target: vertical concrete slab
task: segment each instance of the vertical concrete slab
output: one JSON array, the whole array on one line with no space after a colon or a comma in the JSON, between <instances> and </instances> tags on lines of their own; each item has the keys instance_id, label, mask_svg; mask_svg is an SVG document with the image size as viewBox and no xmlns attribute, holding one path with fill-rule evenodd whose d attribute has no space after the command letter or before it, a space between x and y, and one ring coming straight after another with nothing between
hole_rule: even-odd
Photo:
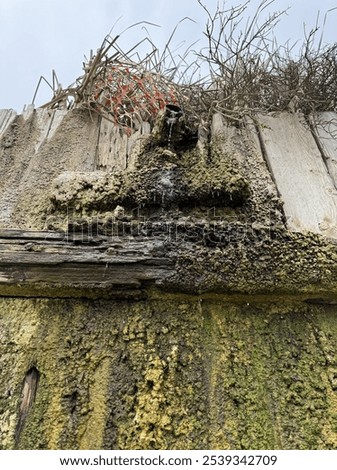
<instances>
[{"instance_id":1,"label":"vertical concrete slab","mask_svg":"<svg viewBox=\"0 0 337 470\"><path fill-rule=\"evenodd\" d=\"M37 142L35 146L35 151L37 152L41 146L43 144L52 137L65 116L69 111L65 109L56 110L52 110L43 108L37 108L36 111L36 125L38 132L40 132Z\"/></svg>"},{"instance_id":2,"label":"vertical concrete slab","mask_svg":"<svg viewBox=\"0 0 337 470\"><path fill-rule=\"evenodd\" d=\"M49 203L49 190L54 179L64 171L94 171L96 166L96 158L99 127L97 116L89 116L86 111L79 109L69 111L65 110L50 110L39 108L35 110L30 105L17 120L17 126L3 137L4 141L0 147L0 227L18 227L34 228L41 227L41 215ZM8 117L8 113L1 113L3 123Z\"/></svg>"}]
</instances>

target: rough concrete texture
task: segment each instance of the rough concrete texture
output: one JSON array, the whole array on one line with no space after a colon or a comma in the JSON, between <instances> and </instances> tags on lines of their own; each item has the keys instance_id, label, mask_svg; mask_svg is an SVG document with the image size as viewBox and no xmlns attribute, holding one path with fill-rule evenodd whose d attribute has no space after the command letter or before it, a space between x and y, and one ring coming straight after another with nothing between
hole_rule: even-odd
<instances>
[{"instance_id":1,"label":"rough concrete texture","mask_svg":"<svg viewBox=\"0 0 337 470\"><path fill-rule=\"evenodd\" d=\"M261 138L252 123L228 128L218 114L197 140L186 131L181 141L178 131L170 143L159 133L167 128L158 122L151 135L147 126L130 140L86 111L28 110L24 116L2 115L0 145L0 449L337 449L336 320L337 250L334 242L317 234L289 232L278 190L266 160Z\"/></svg>"},{"instance_id":2,"label":"rough concrete texture","mask_svg":"<svg viewBox=\"0 0 337 470\"><path fill-rule=\"evenodd\" d=\"M210 217L210 208L217 208L214 217L218 218L225 212L228 216L228 207L236 208L246 202L244 211L251 216L259 211L265 212L259 218L259 223L268 224L280 221L280 202L277 197L277 191L259 151L246 130L233 132L229 135L220 135L213 133L208 142L201 142L196 146L181 150L155 145L156 137L145 134L139 135L137 140L132 136L129 144L125 136L107 132L105 122L101 123L98 117L82 110L74 110L70 112L37 109L24 116L18 116L7 125L0 140L0 225L5 228L40 229L63 227L69 211L77 217L104 214L120 206L130 210L132 216L144 207L165 208L164 219L168 210L173 210L176 219L186 206L190 216L193 208L207 208L198 215ZM124 154L119 148L124 141ZM261 178L265 183L261 189Z\"/></svg>"},{"instance_id":3,"label":"rough concrete texture","mask_svg":"<svg viewBox=\"0 0 337 470\"><path fill-rule=\"evenodd\" d=\"M41 215L45 209L47 203L46 196L52 180L64 171L90 171L94 170L98 128L95 124L96 116L91 117L81 112L75 112L66 114L62 111L43 110L39 109L26 116L18 116L9 126L3 135L0 146L0 170L1 174L0 183L1 192L0 209L0 221L2 227L34 228L42 224Z\"/></svg>"},{"instance_id":4,"label":"rough concrete texture","mask_svg":"<svg viewBox=\"0 0 337 470\"><path fill-rule=\"evenodd\" d=\"M295 302L230 303L219 298L206 300L170 296L136 303L106 301L41 299L0 299L1 336L0 437L1 448L42 449L326 449L335 449L337 444L336 415L336 307L317 307ZM33 365L40 373L35 401L27 416L20 434L16 434L24 376Z\"/></svg>"}]
</instances>

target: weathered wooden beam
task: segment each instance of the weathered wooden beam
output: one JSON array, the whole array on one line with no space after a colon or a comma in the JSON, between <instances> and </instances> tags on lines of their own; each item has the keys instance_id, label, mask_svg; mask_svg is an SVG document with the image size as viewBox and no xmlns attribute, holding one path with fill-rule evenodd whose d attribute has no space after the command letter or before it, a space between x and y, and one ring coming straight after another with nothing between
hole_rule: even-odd
<instances>
[{"instance_id":1,"label":"weathered wooden beam","mask_svg":"<svg viewBox=\"0 0 337 470\"><path fill-rule=\"evenodd\" d=\"M100 296L102 291L113 293L115 289L140 289L151 284L155 284L169 274L173 267L173 262L166 257L158 255L162 241L147 239L134 240L125 238L123 242L115 237L100 237L85 239L79 235L75 235L52 232L31 232L16 230L0 230L0 295L34 295L55 296L55 290L59 290L59 296L65 297L74 295L74 289L77 296L89 293L90 297Z\"/></svg>"}]
</instances>

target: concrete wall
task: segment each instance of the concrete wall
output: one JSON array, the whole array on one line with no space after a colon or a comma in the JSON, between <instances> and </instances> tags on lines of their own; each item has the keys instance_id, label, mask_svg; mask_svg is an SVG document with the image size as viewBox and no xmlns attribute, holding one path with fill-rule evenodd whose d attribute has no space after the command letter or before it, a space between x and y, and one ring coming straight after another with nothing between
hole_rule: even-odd
<instances>
[{"instance_id":1,"label":"concrete wall","mask_svg":"<svg viewBox=\"0 0 337 470\"><path fill-rule=\"evenodd\" d=\"M272 301L235 303L215 298L206 300L168 296L140 302L43 299L1 298L0 303L1 337L0 438L1 448L52 449L335 449L337 444L336 420L337 374L336 354L337 340L336 306L311 306L298 302ZM39 373L35 400L25 416L20 407L24 378L33 365Z\"/></svg>"},{"instance_id":2,"label":"concrete wall","mask_svg":"<svg viewBox=\"0 0 337 470\"><path fill-rule=\"evenodd\" d=\"M227 126L220 115L214 116L211 126L199 134L198 143L183 142L176 148L166 147L146 125L129 138L116 130L112 124L82 110L58 111L28 109L22 117L10 111L0 111L0 449L337 449L337 370L336 355L337 255L335 224L334 115L321 115L321 125L312 128L298 115L259 116L255 124L248 122L241 128Z\"/></svg>"}]
</instances>

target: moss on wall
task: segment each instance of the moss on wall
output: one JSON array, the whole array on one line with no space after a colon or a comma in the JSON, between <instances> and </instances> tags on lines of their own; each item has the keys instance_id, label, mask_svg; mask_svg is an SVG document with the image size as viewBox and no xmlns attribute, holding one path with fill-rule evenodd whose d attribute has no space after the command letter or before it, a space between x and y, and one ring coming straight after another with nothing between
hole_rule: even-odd
<instances>
[{"instance_id":1,"label":"moss on wall","mask_svg":"<svg viewBox=\"0 0 337 470\"><path fill-rule=\"evenodd\" d=\"M234 303L220 297L205 299L194 297L169 296L140 302L100 300L22 299L0 298L1 345L0 418L0 445L2 449L20 448L31 449L192 449L204 448L237 449L333 449L337 448L337 363L335 357L337 342L336 306L315 306L293 301L278 303L270 302L251 303L248 297ZM15 435L25 374L33 365L40 371L40 378L35 401L29 412L23 430L15 443Z\"/></svg>"},{"instance_id":2,"label":"moss on wall","mask_svg":"<svg viewBox=\"0 0 337 470\"><path fill-rule=\"evenodd\" d=\"M221 152L218 141L202 148L198 147L178 153L162 147L154 147L152 136L147 142L142 145L141 150L137 156L134 167L125 171L106 173L101 171L91 172L65 172L54 180L52 188L46 195L46 199L51 201L45 208L46 213L42 217L44 222L47 213L47 220L51 221L52 217L64 220L64 214L70 212L74 218L93 216L106 217L108 211L114 211L118 205L135 216L135 208L154 207L177 208L197 206L218 207L234 207L242 205L249 198L249 188L248 181L242 176L235 159L230 153Z\"/></svg>"},{"instance_id":3,"label":"moss on wall","mask_svg":"<svg viewBox=\"0 0 337 470\"><path fill-rule=\"evenodd\" d=\"M277 304L262 305L228 306L227 312L219 311L219 304L206 305L205 309L212 318L212 335L217 348L216 364L212 379L213 395L212 408L213 422L216 427L211 436L211 447L220 448L300 449L335 448L336 430L334 392L329 381L329 366L326 362L326 350L317 339L317 333L325 337L327 333L336 329L333 308L310 308L301 304L288 303L281 306ZM329 333L329 346L335 350L336 342Z\"/></svg>"},{"instance_id":4,"label":"moss on wall","mask_svg":"<svg viewBox=\"0 0 337 470\"><path fill-rule=\"evenodd\" d=\"M324 296L333 298L337 292L337 271L336 266L337 254L336 245L315 234L292 233L284 230L265 228L256 230L252 225L236 223L231 225L225 224L200 227L194 226L189 236L191 244L175 243L170 248L173 257L177 258L176 271L169 279L165 279L165 287L169 286L174 291L183 289L192 293L217 292L248 294L276 294L313 297ZM196 241L192 246L193 236Z\"/></svg>"},{"instance_id":5,"label":"moss on wall","mask_svg":"<svg viewBox=\"0 0 337 470\"><path fill-rule=\"evenodd\" d=\"M150 137L140 139L134 149L120 158L118 151L103 150L114 145L105 129L85 111L75 110L56 122L50 137L40 136L45 124L50 132L54 117L42 110L25 119L17 118L6 135L5 145L0 145L2 174L1 227L68 231L76 235L66 248L78 247L85 255L75 258L70 268L80 272L79 281L60 280L44 268L50 253L61 252L64 247L47 240L48 250L41 243L42 257L31 265L26 262L36 248L24 238L11 243L5 238L6 249L19 257L4 257L0 307L0 449L337 449L337 335L336 296L337 292L336 245L316 235L288 232L278 191L257 144L247 128L230 128L218 120L218 131L204 128L199 137L180 122L173 130L164 119L158 122ZM130 235L141 242L135 249L140 255L143 249L160 263L167 257L171 266L162 276L156 271L148 278L142 267L131 263L130 252L118 252ZM116 285L101 274L109 265L104 257L117 255L139 271L139 283L128 284L127 273ZM85 239L97 235L97 252L89 271L84 270L88 252ZM37 390L33 403L24 393L30 370L36 370ZM111 172L103 172L99 162L110 160ZM51 270L70 262L65 258L53 262ZM97 284L86 285L87 272L97 278ZM324 302L320 305L309 304L309 299ZM113 269L121 276L117 262Z\"/></svg>"}]
</instances>

